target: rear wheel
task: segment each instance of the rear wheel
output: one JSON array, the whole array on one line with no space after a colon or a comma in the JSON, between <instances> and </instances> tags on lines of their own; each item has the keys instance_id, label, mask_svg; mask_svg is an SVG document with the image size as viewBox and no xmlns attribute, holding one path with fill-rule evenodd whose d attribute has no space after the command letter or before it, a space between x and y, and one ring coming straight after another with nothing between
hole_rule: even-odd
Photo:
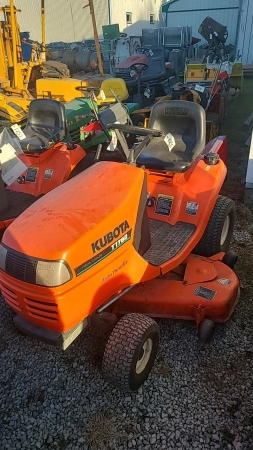
<instances>
[{"instance_id":1,"label":"rear wheel","mask_svg":"<svg viewBox=\"0 0 253 450\"><path fill-rule=\"evenodd\" d=\"M155 360L158 348L159 340L159 328L157 323L152 319L141 314L127 314L117 323L110 336L105 349L102 366L103 374L108 381L116 387L128 391L136 391L143 383L147 378L151 370Z\"/></svg>"},{"instance_id":2,"label":"rear wheel","mask_svg":"<svg viewBox=\"0 0 253 450\"><path fill-rule=\"evenodd\" d=\"M226 197L220 195L217 200L208 223L204 233L201 239L195 248L193 252L199 255L208 257L220 252L227 252L231 239L233 231L235 220L235 206L234 202L230 199Z\"/></svg>"}]
</instances>

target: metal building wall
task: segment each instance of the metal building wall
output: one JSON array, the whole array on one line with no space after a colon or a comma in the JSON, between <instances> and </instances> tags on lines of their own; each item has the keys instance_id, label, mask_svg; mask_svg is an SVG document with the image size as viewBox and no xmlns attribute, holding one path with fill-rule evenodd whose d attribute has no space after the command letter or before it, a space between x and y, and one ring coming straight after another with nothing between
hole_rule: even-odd
<instances>
[{"instance_id":1,"label":"metal building wall","mask_svg":"<svg viewBox=\"0 0 253 450\"><path fill-rule=\"evenodd\" d=\"M167 0L93 0L95 9L98 34L102 37L102 25L118 23L122 32L126 32L130 35L141 35L142 28L154 28L160 26L160 17L161 5ZM89 9L82 7L89 2L86 0L45 0L46 24L46 43L58 41L70 42L93 38L93 32ZM22 10L18 15L18 20L20 25L21 31L29 31L31 39L41 41L41 27L40 10L41 0L15 0L15 7ZM126 24L126 12L132 12L132 24ZM154 14L154 24L150 24L150 14Z\"/></svg>"},{"instance_id":2,"label":"metal building wall","mask_svg":"<svg viewBox=\"0 0 253 450\"><path fill-rule=\"evenodd\" d=\"M167 26L192 26L192 32L194 37L201 38L198 32L199 26L208 15L228 28L228 39L226 43L236 45L239 13L240 0L172 0L168 3L167 18ZM203 38L201 44L206 42ZM252 0L248 1L252 3Z\"/></svg>"},{"instance_id":3,"label":"metal building wall","mask_svg":"<svg viewBox=\"0 0 253 450\"><path fill-rule=\"evenodd\" d=\"M237 45L237 49L242 56L242 60L243 64L253 64L253 4L252 0L242 0L240 19L239 32L239 37Z\"/></svg>"},{"instance_id":4,"label":"metal building wall","mask_svg":"<svg viewBox=\"0 0 253 450\"><path fill-rule=\"evenodd\" d=\"M94 38L89 8L83 9L83 6L88 3L86 0L45 0L46 26L46 43L59 41L70 42ZM16 8L21 9L21 13L18 13L18 21L20 25L21 31L29 31L31 39L41 41L41 27L40 10L41 0L15 0L15 4ZM96 18L99 35L102 35L102 25L107 25L109 20L108 11L108 0L94 0L94 7L96 14Z\"/></svg>"}]
</instances>

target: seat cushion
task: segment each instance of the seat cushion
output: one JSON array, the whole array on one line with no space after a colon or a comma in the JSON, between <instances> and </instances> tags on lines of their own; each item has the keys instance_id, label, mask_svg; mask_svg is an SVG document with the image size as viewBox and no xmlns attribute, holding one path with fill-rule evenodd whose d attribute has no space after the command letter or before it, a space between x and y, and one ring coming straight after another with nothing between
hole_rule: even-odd
<instances>
[{"instance_id":1,"label":"seat cushion","mask_svg":"<svg viewBox=\"0 0 253 450\"><path fill-rule=\"evenodd\" d=\"M54 145L54 142L46 137L41 135L37 135L35 134L32 136L30 136L20 141L21 147L24 152L43 152L43 151L48 149Z\"/></svg>"},{"instance_id":2,"label":"seat cushion","mask_svg":"<svg viewBox=\"0 0 253 450\"><path fill-rule=\"evenodd\" d=\"M153 138L151 142L146 148L140 155L137 159L137 166L145 166L145 168L152 170L165 171L180 172L184 172L191 164L191 159L187 158L186 143L179 139L175 138L175 146L171 152L164 140L164 137L156 137L158 138Z\"/></svg>"}]
</instances>

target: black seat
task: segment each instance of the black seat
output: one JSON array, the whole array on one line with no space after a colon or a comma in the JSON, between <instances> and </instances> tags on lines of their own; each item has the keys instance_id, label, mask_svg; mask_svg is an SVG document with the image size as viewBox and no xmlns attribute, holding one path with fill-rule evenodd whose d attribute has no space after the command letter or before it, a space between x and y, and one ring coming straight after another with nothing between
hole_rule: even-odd
<instances>
[{"instance_id":1,"label":"black seat","mask_svg":"<svg viewBox=\"0 0 253 450\"><path fill-rule=\"evenodd\" d=\"M158 171L182 172L186 171L203 150L205 146L206 130L206 118L204 109L199 104L180 100L171 100L167 101L162 101L155 104L152 109L149 122L149 128L157 129L163 132L163 137L154 138L137 159L137 166L144 166L148 169ZM175 140L175 146L170 150L164 139L169 132Z\"/></svg>"},{"instance_id":2,"label":"black seat","mask_svg":"<svg viewBox=\"0 0 253 450\"><path fill-rule=\"evenodd\" d=\"M150 82L151 82L158 79L166 77L165 55L165 49L163 45L154 45L152 46L147 46L143 47L148 49L151 53L148 58L148 59L147 63L148 67L145 71L142 72L141 77L141 83Z\"/></svg>"},{"instance_id":3,"label":"black seat","mask_svg":"<svg viewBox=\"0 0 253 450\"><path fill-rule=\"evenodd\" d=\"M24 152L32 152L41 153L54 145L64 139L66 135L67 125L66 113L64 105L56 100L48 99L36 99L30 103L28 115L27 124L23 131L26 136L26 138L20 141L21 147Z\"/></svg>"}]
</instances>

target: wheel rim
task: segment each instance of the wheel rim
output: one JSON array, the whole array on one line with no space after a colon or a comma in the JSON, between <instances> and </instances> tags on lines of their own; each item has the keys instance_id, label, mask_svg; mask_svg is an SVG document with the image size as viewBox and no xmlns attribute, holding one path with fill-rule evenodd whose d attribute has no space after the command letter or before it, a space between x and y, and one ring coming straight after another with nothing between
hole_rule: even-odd
<instances>
[{"instance_id":1,"label":"wheel rim","mask_svg":"<svg viewBox=\"0 0 253 450\"><path fill-rule=\"evenodd\" d=\"M229 215L228 215L225 220L222 230L220 242L220 245L223 245L225 242L227 238L230 226L230 219Z\"/></svg>"},{"instance_id":2,"label":"wheel rim","mask_svg":"<svg viewBox=\"0 0 253 450\"><path fill-rule=\"evenodd\" d=\"M150 338L146 340L140 350L138 356L138 360L136 364L136 373L139 374L143 372L143 371L146 367L150 358L150 357L152 350L153 344L151 339Z\"/></svg>"}]
</instances>

